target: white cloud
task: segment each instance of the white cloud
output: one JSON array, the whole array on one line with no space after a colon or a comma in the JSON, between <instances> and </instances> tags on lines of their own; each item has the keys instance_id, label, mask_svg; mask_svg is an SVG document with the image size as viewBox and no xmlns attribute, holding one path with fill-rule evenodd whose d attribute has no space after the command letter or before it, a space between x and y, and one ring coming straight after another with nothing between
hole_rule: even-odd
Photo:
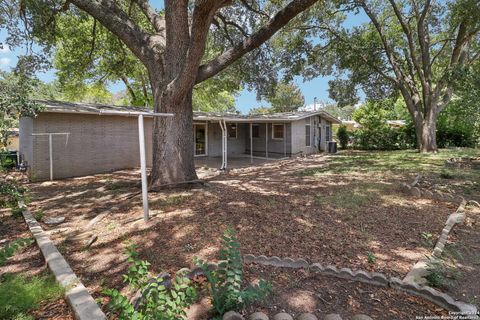
<instances>
[{"instance_id":1,"label":"white cloud","mask_svg":"<svg viewBox=\"0 0 480 320\"><path fill-rule=\"evenodd\" d=\"M9 58L0 58L0 65L2 66L6 66L10 65L11 61L11 59Z\"/></svg>"}]
</instances>

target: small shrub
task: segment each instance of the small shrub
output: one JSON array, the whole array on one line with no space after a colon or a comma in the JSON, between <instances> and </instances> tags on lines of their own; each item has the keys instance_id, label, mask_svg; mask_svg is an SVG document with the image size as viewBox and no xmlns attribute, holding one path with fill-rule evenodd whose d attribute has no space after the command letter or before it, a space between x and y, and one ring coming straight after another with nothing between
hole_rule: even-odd
<instances>
[{"instance_id":1,"label":"small shrub","mask_svg":"<svg viewBox=\"0 0 480 320\"><path fill-rule=\"evenodd\" d=\"M454 175L446 171L443 171L440 173L440 177L444 179L454 179Z\"/></svg>"},{"instance_id":2,"label":"small shrub","mask_svg":"<svg viewBox=\"0 0 480 320\"><path fill-rule=\"evenodd\" d=\"M27 246L33 242L33 240L29 238L19 238L6 245L4 248L0 249L0 266L3 266L9 258L13 256L17 250L18 251L21 248Z\"/></svg>"},{"instance_id":3,"label":"small shrub","mask_svg":"<svg viewBox=\"0 0 480 320\"><path fill-rule=\"evenodd\" d=\"M349 131L348 133L347 128L345 125L341 125L338 129L337 132L337 136L339 140L341 150L342 149L346 149L348 145L349 137Z\"/></svg>"},{"instance_id":4,"label":"small shrub","mask_svg":"<svg viewBox=\"0 0 480 320\"><path fill-rule=\"evenodd\" d=\"M19 186L16 180L0 180L0 207L3 208L9 207L14 208L18 207L20 201L25 199L25 195L27 190L23 187Z\"/></svg>"},{"instance_id":5,"label":"small shrub","mask_svg":"<svg viewBox=\"0 0 480 320\"><path fill-rule=\"evenodd\" d=\"M126 275L124 275L124 282L128 283L132 289L140 290L142 294L142 299L137 308L129 302L128 298L115 289L107 289L102 292L111 299L107 307L120 318L118 319L156 319L163 320L184 319L186 315L184 309L193 303L198 295L196 289L192 286L191 281L182 274L177 274L170 287L167 287L162 278L158 277L149 279L148 274L148 267L151 265L146 261L141 261L136 250L136 246L132 245L127 248L126 254L131 265Z\"/></svg>"},{"instance_id":6,"label":"small shrub","mask_svg":"<svg viewBox=\"0 0 480 320\"><path fill-rule=\"evenodd\" d=\"M376 262L376 255L375 257L374 253L370 252L367 252L367 259L368 263L373 264Z\"/></svg>"},{"instance_id":7,"label":"small shrub","mask_svg":"<svg viewBox=\"0 0 480 320\"><path fill-rule=\"evenodd\" d=\"M243 268L240 250L240 245L237 240L234 230L229 228L225 232L222 238L222 247L220 251L220 262L216 270L210 270L206 262L196 259L196 264L202 268L207 278L214 308L216 314L220 316L229 311L238 310L248 305L265 298L271 291L271 285L264 280L260 280L258 284L249 286L246 288L242 289L243 279Z\"/></svg>"},{"instance_id":8,"label":"small shrub","mask_svg":"<svg viewBox=\"0 0 480 320\"><path fill-rule=\"evenodd\" d=\"M38 308L41 303L48 301L53 301L62 297L64 291L56 282L53 276L38 276L27 278L21 275L4 275L0 283L0 319L33 319L25 314L30 311Z\"/></svg>"},{"instance_id":9,"label":"small shrub","mask_svg":"<svg viewBox=\"0 0 480 320\"><path fill-rule=\"evenodd\" d=\"M447 264L445 260L441 258L441 259L430 260L427 264L427 269L428 273L425 277L429 286L440 288L445 288L453 286L455 279L459 278L459 273L458 269L454 267Z\"/></svg>"},{"instance_id":10,"label":"small shrub","mask_svg":"<svg viewBox=\"0 0 480 320\"><path fill-rule=\"evenodd\" d=\"M433 247L433 235L431 233L423 232L420 235L424 246L429 247Z\"/></svg>"}]
</instances>

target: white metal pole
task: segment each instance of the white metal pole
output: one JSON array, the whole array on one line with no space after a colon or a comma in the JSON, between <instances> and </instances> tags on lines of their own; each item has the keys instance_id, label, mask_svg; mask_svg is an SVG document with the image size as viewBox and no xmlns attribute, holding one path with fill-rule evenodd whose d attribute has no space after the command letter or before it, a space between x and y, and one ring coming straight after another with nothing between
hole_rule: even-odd
<instances>
[{"instance_id":1,"label":"white metal pole","mask_svg":"<svg viewBox=\"0 0 480 320\"><path fill-rule=\"evenodd\" d=\"M224 124L225 132L224 136L225 150L225 169L227 169L228 165L228 130L227 125L225 120L224 119Z\"/></svg>"},{"instance_id":2,"label":"white metal pole","mask_svg":"<svg viewBox=\"0 0 480 320\"><path fill-rule=\"evenodd\" d=\"M283 126L284 124L284 131L283 129L284 137L284 156L286 159L286 142L287 136L286 129L286 125L284 122Z\"/></svg>"},{"instance_id":3,"label":"white metal pole","mask_svg":"<svg viewBox=\"0 0 480 320\"><path fill-rule=\"evenodd\" d=\"M48 134L49 138L49 152L50 170L50 181L53 181L53 157L52 144L53 146L52 139L52 133L50 133Z\"/></svg>"},{"instance_id":4,"label":"white metal pole","mask_svg":"<svg viewBox=\"0 0 480 320\"><path fill-rule=\"evenodd\" d=\"M142 196L144 216L144 221L148 221L149 217L148 194L147 183L146 162L145 147L145 143L144 120L143 115L138 115L138 128L139 138L140 160L141 170L142 192Z\"/></svg>"},{"instance_id":5,"label":"white metal pole","mask_svg":"<svg viewBox=\"0 0 480 320\"><path fill-rule=\"evenodd\" d=\"M253 132L252 134L253 123L250 123L250 143L251 163L253 163Z\"/></svg>"},{"instance_id":6,"label":"white metal pole","mask_svg":"<svg viewBox=\"0 0 480 320\"><path fill-rule=\"evenodd\" d=\"M265 141L265 145L266 151L265 149L266 157L267 161L268 159L268 123L265 123L266 128L265 133L266 134Z\"/></svg>"}]
</instances>

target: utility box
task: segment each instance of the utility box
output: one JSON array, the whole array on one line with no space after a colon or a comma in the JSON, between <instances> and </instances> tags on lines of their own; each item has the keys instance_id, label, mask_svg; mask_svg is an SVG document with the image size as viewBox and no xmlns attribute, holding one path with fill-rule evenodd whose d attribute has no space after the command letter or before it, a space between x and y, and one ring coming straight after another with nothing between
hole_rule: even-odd
<instances>
[{"instance_id":1,"label":"utility box","mask_svg":"<svg viewBox=\"0 0 480 320\"><path fill-rule=\"evenodd\" d=\"M327 148L327 152L330 153L337 153L337 142L335 141L328 141Z\"/></svg>"}]
</instances>

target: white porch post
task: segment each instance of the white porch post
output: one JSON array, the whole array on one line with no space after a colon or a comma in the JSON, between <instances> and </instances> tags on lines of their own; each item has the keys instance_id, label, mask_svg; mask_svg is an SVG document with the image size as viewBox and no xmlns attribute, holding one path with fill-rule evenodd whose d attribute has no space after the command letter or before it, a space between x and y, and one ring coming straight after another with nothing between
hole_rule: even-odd
<instances>
[{"instance_id":1,"label":"white porch post","mask_svg":"<svg viewBox=\"0 0 480 320\"><path fill-rule=\"evenodd\" d=\"M265 141L266 151L265 149L266 153L266 159L268 159L268 123L265 123L266 127L265 133L266 133Z\"/></svg>"},{"instance_id":2,"label":"white porch post","mask_svg":"<svg viewBox=\"0 0 480 320\"><path fill-rule=\"evenodd\" d=\"M253 165L253 132L252 134L253 123L250 123L250 148L251 162Z\"/></svg>"},{"instance_id":3,"label":"white porch post","mask_svg":"<svg viewBox=\"0 0 480 320\"><path fill-rule=\"evenodd\" d=\"M286 159L286 144L287 134L286 129L286 125L285 123L283 124L284 128L283 132L284 132L284 156Z\"/></svg>"},{"instance_id":4,"label":"white porch post","mask_svg":"<svg viewBox=\"0 0 480 320\"><path fill-rule=\"evenodd\" d=\"M225 152L225 162L224 169L227 169L228 165L228 130L227 125L225 119L224 122L225 132L224 136Z\"/></svg>"},{"instance_id":5,"label":"white porch post","mask_svg":"<svg viewBox=\"0 0 480 320\"><path fill-rule=\"evenodd\" d=\"M52 144L53 146L52 139L52 135L51 133L47 136L49 136L49 151L50 169L50 181L53 181L53 157Z\"/></svg>"},{"instance_id":6,"label":"white porch post","mask_svg":"<svg viewBox=\"0 0 480 320\"><path fill-rule=\"evenodd\" d=\"M144 216L144 220L148 222L149 216L149 208L148 199L147 180L146 165L145 144L144 119L143 115L138 115L138 125L139 143L140 159L141 171L142 193L142 197Z\"/></svg>"}]
</instances>

